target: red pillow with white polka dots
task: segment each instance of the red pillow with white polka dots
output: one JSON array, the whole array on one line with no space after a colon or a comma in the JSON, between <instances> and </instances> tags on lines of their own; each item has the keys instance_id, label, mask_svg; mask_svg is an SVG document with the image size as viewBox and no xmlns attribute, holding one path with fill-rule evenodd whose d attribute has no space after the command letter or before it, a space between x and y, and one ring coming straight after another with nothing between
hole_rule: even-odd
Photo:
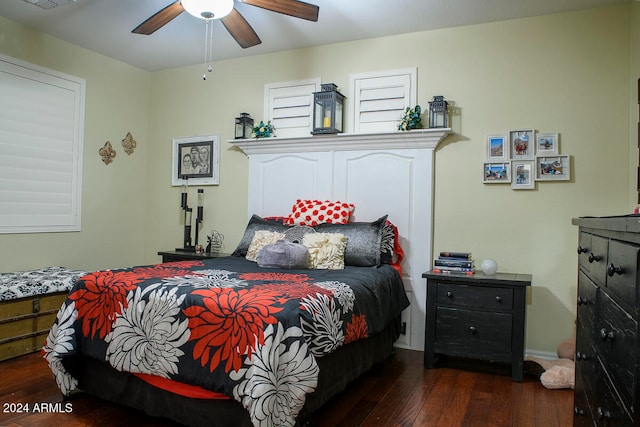
<instances>
[{"instance_id":1,"label":"red pillow with white polka dots","mask_svg":"<svg viewBox=\"0 0 640 427\"><path fill-rule=\"evenodd\" d=\"M344 224L348 222L355 207L353 204L337 201L333 202L327 200L323 201L315 200L304 200L298 199L292 208L292 212L284 222L287 225L298 225L315 226L322 223Z\"/></svg>"}]
</instances>

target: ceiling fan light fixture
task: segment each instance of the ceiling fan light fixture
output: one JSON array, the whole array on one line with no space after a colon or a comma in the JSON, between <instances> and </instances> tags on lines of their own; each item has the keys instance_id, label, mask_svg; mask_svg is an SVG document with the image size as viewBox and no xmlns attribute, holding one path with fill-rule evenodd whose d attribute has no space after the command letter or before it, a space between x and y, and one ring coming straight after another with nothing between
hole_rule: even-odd
<instances>
[{"instance_id":1,"label":"ceiling fan light fixture","mask_svg":"<svg viewBox=\"0 0 640 427\"><path fill-rule=\"evenodd\" d=\"M198 18L205 19L219 19L228 15L232 10L234 6L234 0L182 0L181 3L184 9L190 14Z\"/></svg>"}]
</instances>

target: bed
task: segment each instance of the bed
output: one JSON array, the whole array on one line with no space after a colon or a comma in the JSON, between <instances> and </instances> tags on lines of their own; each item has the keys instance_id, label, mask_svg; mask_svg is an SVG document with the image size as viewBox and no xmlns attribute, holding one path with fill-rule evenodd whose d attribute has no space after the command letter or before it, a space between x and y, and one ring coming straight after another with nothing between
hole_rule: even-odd
<instances>
[{"instance_id":1,"label":"bed","mask_svg":"<svg viewBox=\"0 0 640 427\"><path fill-rule=\"evenodd\" d=\"M395 228L384 216L375 221L309 226L291 225L253 215L233 256L93 272L78 279L59 311L42 350L62 393L67 396L80 389L106 399L139 408L152 415L167 417L186 425L225 425L293 426L305 419L352 380L389 356L400 331L399 315L409 304L394 255L385 256L385 250L400 250L389 237ZM310 259L296 268L265 267L257 260L265 250L279 246L281 241L311 252ZM342 240L337 245L329 240L337 236ZM337 259L343 262L337 267L330 263Z\"/></svg>"},{"instance_id":2,"label":"bed","mask_svg":"<svg viewBox=\"0 0 640 427\"><path fill-rule=\"evenodd\" d=\"M393 345L421 350L424 342L424 288L420 274L430 267L434 148L450 131L446 129L384 134L354 135L230 142L249 157L247 229L233 257L141 267L92 274L79 280L61 309L43 351L64 394L73 394L78 388L109 400L142 409L151 415L167 417L186 425L238 426L247 425L300 425L325 403L345 388L347 384L393 354ZM345 200L356 204L346 225L322 223L314 227L317 233L347 234L343 269L268 269L246 258L256 231L280 232L286 224L266 217L287 213L296 200ZM243 327L233 337L241 350L233 352L218 335L205 342L204 324L216 322L212 319L202 320L204 311L201 304L229 293L252 295L264 304L255 314L262 323L262 329L252 328L251 340ZM148 343L127 338L151 325L140 318L146 312L169 317L161 337L167 341L158 347L170 356L132 364L136 350ZM100 280L117 275L128 279L127 290L112 294L115 302L102 317L88 308L77 311L76 304L93 301L87 289L97 289ZM382 246L388 223L380 215L385 212L396 227L393 242L394 254L383 255ZM373 246L370 239L356 235L364 229L365 234L382 230L384 224L385 231ZM118 339L114 334L118 330L129 331L129 335ZM152 366L162 368L150 375L143 371ZM265 300L256 295L260 287L266 292ZM355 253L349 242L362 242ZM135 365L143 372L125 372ZM101 303L99 312L109 305Z\"/></svg>"}]
</instances>

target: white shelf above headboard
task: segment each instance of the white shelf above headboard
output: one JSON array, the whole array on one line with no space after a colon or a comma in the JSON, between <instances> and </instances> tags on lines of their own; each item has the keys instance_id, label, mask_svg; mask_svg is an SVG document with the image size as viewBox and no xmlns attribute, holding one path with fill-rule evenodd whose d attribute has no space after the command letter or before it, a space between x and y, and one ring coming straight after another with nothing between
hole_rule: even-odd
<instances>
[{"instance_id":1,"label":"white shelf above headboard","mask_svg":"<svg viewBox=\"0 0 640 427\"><path fill-rule=\"evenodd\" d=\"M400 243L405 255L402 264L404 285L412 303L410 308L403 312L403 320L407 326L407 334L396 342L397 346L420 350L424 349L424 327L426 308L426 291L421 274L430 269L432 261L432 235L434 150L444 138L453 132L449 129L428 129L403 132L364 134L343 134L297 138L272 138L228 141L249 156L248 201L248 218L253 214L264 216L287 216L296 199L339 200L355 204L353 221L373 221L386 214L389 220L398 227Z\"/></svg>"},{"instance_id":2,"label":"white shelf above headboard","mask_svg":"<svg viewBox=\"0 0 640 427\"><path fill-rule=\"evenodd\" d=\"M240 149L248 155L261 154L288 153L359 150L380 150L418 148L428 148L435 149L440 142L448 135L452 133L450 128L415 130L406 132L368 133L326 135L292 138L271 138L231 140L227 141Z\"/></svg>"}]
</instances>

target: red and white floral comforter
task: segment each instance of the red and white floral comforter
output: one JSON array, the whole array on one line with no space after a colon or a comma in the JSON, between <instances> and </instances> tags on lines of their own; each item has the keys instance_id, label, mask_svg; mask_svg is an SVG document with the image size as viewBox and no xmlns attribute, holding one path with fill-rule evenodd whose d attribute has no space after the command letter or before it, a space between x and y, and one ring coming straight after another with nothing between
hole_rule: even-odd
<instances>
[{"instance_id":1,"label":"red and white floral comforter","mask_svg":"<svg viewBox=\"0 0 640 427\"><path fill-rule=\"evenodd\" d=\"M242 403L256 426L292 426L309 393L316 389L318 374L317 357L330 353L339 347L379 332L409 304L398 273L389 265L374 267L347 267L343 270L276 270L259 268L256 264L238 256L200 261L189 261L90 273L78 280L60 310L43 348L43 355L48 362L62 393L67 395L78 387L78 382L64 367L63 358L79 353L107 363L117 370L139 374L148 374L224 394Z\"/></svg>"}]
</instances>

